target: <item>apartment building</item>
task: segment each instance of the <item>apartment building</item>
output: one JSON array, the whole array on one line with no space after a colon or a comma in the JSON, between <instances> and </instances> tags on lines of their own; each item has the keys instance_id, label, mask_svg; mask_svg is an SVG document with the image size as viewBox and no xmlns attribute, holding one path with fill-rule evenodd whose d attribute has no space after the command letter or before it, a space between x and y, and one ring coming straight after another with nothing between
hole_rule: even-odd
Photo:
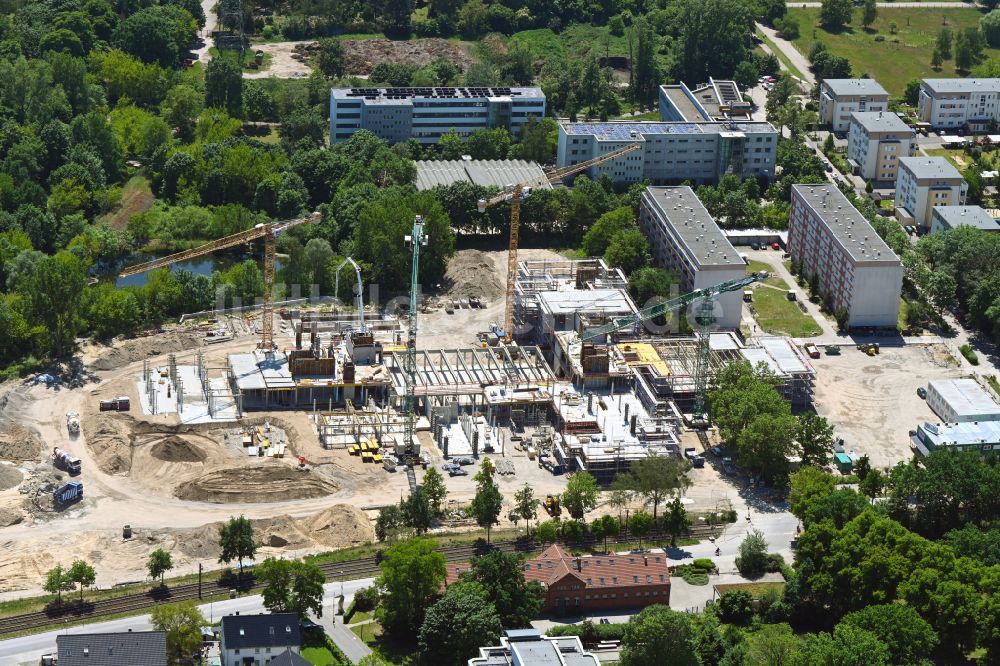
<instances>
[{"instance_id":1,"label":"apartment building","mask_svg":"<svg viewBox=\"0 0 1000 666\"><path fill-rule=\"evenodd\" d=\"M926 397L927 405L946 423L975 423L989 421L1000 421L1000 407L991 396L975 379L968 378L932 380L928 382Z\"/></svg>"},{"instance_id":2,"label":"apartment building","mask_svg":"<svg viewBox=\"0 0 1000 666\"><path fill-rule=\"evenodd\" d=\"M865 179L878 183L895 182L898 170L899 158L912 156L916 151L915 131L895 114L890 112L878 111L874 112L852 112L848 140L847 158L855 173Z\"/></svg>"},{"instance_id":3,"label":"apartment building","mask_svg":"<svg viewBox=\"0 0 1000 666\"><path fill-rule=\"evenodd\" d=\"M741 178L770 179L774 177L778 131L767 122L620 122L600 123L561 123L559 129L557 163L559 167L566 167L595 158L636 142L643 143L644 148L591 168L585 173L593 179L607 173L615 183L628 184L648 180L657 185L676 184L687 181L699 184L716 183L725 175L731 174Z\"/></svg>"},{"instance_id":4,"label":"apartment building","mask_svg":"<svg viewBox=\"0 0 1000 666\"><path fill-rule=\"evenodd\" d=\"M476 129L506 128L516 136L531 117L540 118L545 115L545 97L540 88L474 87L408 87L404 88L364 88L332 89L330 95L330 143L344 142L361 129L369 130L392 144L414 138L425 144L435 144L444 133L453 130L465 138Z\"/></svg>"},{"instance_id":5,"label":"apartment building","mask_svg":"<svg viewBox=\"0 0 1000 666\"><path fill-rule=\"evenodd\" d=\"M820 121L830 126L835 133L848 132L852 113L857 112L887 111L889 97L884 88L873 79L825 79L820 83L819 100L819 113Z\"/></svg>"},{"instance_id":6,"label":"apartment building","mask_svg":"<svg viewBox=\"0 0 1000 666\"><path fill-rule=\"evenodd\" d=\"M821 293L831 301L832 310L847 310L849 328L870 327L895 328L897 324L903 273L903 268L899 259L879 236L868 221L835 185L799 185L792 185L788 248L792 261L800 265L805 276L818 275Z\"/></svg>"},{"instance_id":7,"label":"apartment building","mask_svg":"<svg viewBox=\"0 0 1000 666\"><path fill-rule=\"evenodd\" d=\"M682 293L746 276L746 264L689 186L648 187L641 197L639 221L641 229L650 241L655 265L680 274ZM738 328L742 312L741 295L738 291L719 295L716 300L716 325L723 328Z\"/></svg>"},{"instance_id":8,"label":"apartment building","mask_svg":"<svg viewBox=\"0 0 1000 666\"><path fill-rule=\"evenodd\" d=\"M989 212L978 206L965 205L967 206L940 206L932 208L931 232L945 232L963 226L970 226L985 231L995 232L1000 230L1000 225Z\"/></svg>"},{"instance_id":9,"label":"apartment building","mask_svg":"<svg viewBox=\"0 0 1000 666\"><path fill-rule=\"evenodd\" d=\"M973 131L986 130L991 121L1000 120L1000 78L931 78L922 80L918 98L918 115L921 121L928 123L935 128L967 128Z\"/></svg>"},{"instance_id":10,"label":"apartment building","mask_svg":"<svg viewBox=\"0 0 1000 666\"><path fill-rule=\"evenodd\" d=\"M900 159L895 191L895 205L897 209L897 215L903 223L912 223L926 231L930 228L932 216L931 212L934 207L964 205L966 200L968 185L956 168L945 157L906 157Z\"/></svg>"},{"instance_id":11,"label":"apartment building","mask_svg":"<svg viewBox=\"0 0 1000 666\"><path fill-rule=\"evenodd\" d=\"M736 119L750 120L752 113L752 103L744 100L735 82L726 80L717 81L711 78L708 83L693 89L689 88L683 81L676 85L661 85L659 89L659 105L661 118L666 121L696 122L709 121L720 121Z\"/></svg>"}]
</instances>

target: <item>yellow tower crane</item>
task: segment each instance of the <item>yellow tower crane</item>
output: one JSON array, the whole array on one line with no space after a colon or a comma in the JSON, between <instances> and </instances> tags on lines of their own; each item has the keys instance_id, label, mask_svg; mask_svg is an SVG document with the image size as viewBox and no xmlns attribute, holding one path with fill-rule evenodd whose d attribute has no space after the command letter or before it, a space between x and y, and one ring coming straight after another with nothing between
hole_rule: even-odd
<instances>
[{"instance_id":1,"label":"yellow tower crane","mask_svg":"<svg viewBox=\"0 0 1000 666\"><path fill-rule=\"evenodd\" d=\"M577 164L545 172L544 178L530 179L507 187L489 199L478 200L478 212L483 213L488 208L503 202L510 202L511 208L504 328L504 341L508 343L512 341L513 331L515 282L517 271L517 257L519 236L520 203L529 195L532 186L556 183L568 177L605 163L642 148L644 143L637 141L595 158Z\"/></svg>"},{"instance_id":2,"label":"yellow tower crane","mask_svg":"<svg viewBox=\"0 0 1000 666\"><path fill-rule=\"evenodd\" d=\"M251 229L224 237L195 248L176 253L147 262L125 267L119 273L121 278L157 269L225 249L248 243L260 238L264 238L264 259L263 266L264 290L262 310L263 325L260 347L268 354L272 353L275 347L273 337L273 301L274 297L276 238L283 233L295 227L308 223L318 223L322 218L321 213L315 212L305 216L277 222L261 223Z\"/></svg>"}]
</instances>

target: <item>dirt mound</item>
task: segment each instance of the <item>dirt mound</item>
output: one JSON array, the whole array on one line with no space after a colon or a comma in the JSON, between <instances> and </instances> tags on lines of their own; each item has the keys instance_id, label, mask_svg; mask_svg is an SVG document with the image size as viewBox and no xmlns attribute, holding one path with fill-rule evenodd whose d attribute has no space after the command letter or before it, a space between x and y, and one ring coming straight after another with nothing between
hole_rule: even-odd
<instances>
[{"instance_id":1,"label":"dirt mound","mask_svg":"<svg viewBox=\"0 0 1000 666\"><path fill-rule=\"evenodd\" d=\"M90 366L95 370L103 371L117 369L146 358L166 353L189 350L201 345L202 334L195 331L172 331L167 333L155 335L149 337L126 340L115 342L105 351L99 354Z\"/></svg>"},{"instance_id":2,"label":"dirt mound","mask_svg":"<svg viewBox=\"0 0 1000 666\"><path fill-rule=\"evenodd\" d=\"M286 514L272 518L251 520L256 541L263 547L297 549L310 547L314 545L311 539L300 528L296 521ZM176 548L186 555L193 558L217 558L222 553L219 544L219 529L223 523L215 522L197 528L175 532Z\"/></svg>"},{"instance_id":3,"label":"dirt mound","mask_svg":"<svg viewBox=\"0 0 1000 666\"><path fill-rule=\"evenodd\" d=\"M15 507L0 507L0 527L7 527L21 523L24 518L24 513L19 509Z\"/></svg>"},{"instance_id":4,"label":"dirt mound","mask_svg":"<svg viewBox=\"0 0 1000 666\"><path fill-rule=\"evenodd\" d=\"M23 479L22 473L15 466L4 464L0 464L0 491L16 487L20 484Z\"/></svg>"},{"instance_id":5,"label":"dirt mound","mask_svg":"<svg viewBox=\"0 0 1000 666\"><path fill-rule=\"evenodd\" d=\"M335 548L343 548L357 543L371 541L374 537L373 529L370 521L365 513L356 507L348 505L336 505L309 517L299 520L298 524L305 534L323 545Z\"/></svg>"},{"instance_id":6,"label":"dirt mound","mask_svg":"<svg viewBox=\"0 0 1000 666\"><path fill-rule=\"evenodd\" d=\"M188 462L193 463L204 462L207 456L203 450L191 442L179 436L169 436L155 443L150 450L151 456L165 462Z\"/></svg>"},{"instance_id":7,"label":"dirt mound","mask_svg":"<svg viewBox=\"0 0 1000 666\"><path fill-rule=\"evenodd\" d=\"M174 491L175 496L184 500L218 503L245 502L273 502L320 497L336 491L336 484L307 472L301 472L286 464L274 462L265 462L258 465L219 469L208 473L197 479L180 484Z\"/></svg>"},{"instance_id":8,"label":"dirt mound","mask_svg":"<svg viewBox=\"0 0 1000 666\"><path fill-rule=\"evenodd\" d=\"M41 458L41 440L32 432L21 426L13 425L4 432L0 433L0 460L6 460L15 462L36 461Z\"/></svg>"},{"instance_id":9,"label":"dirt mound","mask_svg":"<svg viewBox=\"0 0 1000 666\"><path fill-rule=\"evenodd\" d=\"M496 264L488 254L478 250L463 250L456 253L449 261L446 273L444 278L445 292L448 296L466 298L472 296L479 296L489 300L494 300L502 296L505 290L505 286L497 272Z\"/></svg>"},{"instance_id":10,"label":"dirt mound","mask_svg":"<svg viewBox=\"0 0 1000 666\"><path fill-rule=\"evenodd\" d=\"M83 428L87 443L98 463L99 469L108 474L126 474L131 470L133 437L132 430L133 419L124 415L99 414L83 421Z\"/></svg>"},{"instance_id":11,"label":"dirt mound","mask_svg":"<svg viewBox=\"0 0 1000 666\"><path fill-rule=\"evenodd\" d=\"M435 38L400 41L384 39L341 40L345 59L345 70L348 75L370 75L379 63L409 64L424 67L443 57L454 65L463 73L474 61L459 44L448 40ZM295 49L295 58L300 61L309 60L318 55L319 43L298 45Z\"/></svg>"},{"instance_id":12,"label":"dirt mound","mask_svg":"<svg viewBox=\"0 0 1000 666\"><path fill-rule=\"evenodd\" d=\"M211 558L218 558L221 554L221 549L219 543L219 528L222 523L214 522L194 529L181 531L177 533L175 548L187 556L198 559Z\"/></svg>"}]
</instances>

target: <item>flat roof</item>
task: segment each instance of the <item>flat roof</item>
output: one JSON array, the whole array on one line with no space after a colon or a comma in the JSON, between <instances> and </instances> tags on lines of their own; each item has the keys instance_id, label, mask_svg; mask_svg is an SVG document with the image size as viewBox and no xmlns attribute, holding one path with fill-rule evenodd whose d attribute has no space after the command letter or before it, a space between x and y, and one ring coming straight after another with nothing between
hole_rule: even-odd
<instances>
[{"instance_id":1,"label":"flat roof","mask_svg":"<svg viewBox=\"0 0 1000 666\"><path fill-rule=\"evenodd\" d=\"M926 179L963 179L960 173L945 157L921 157L901 157L899 161L901 167L905 168L912 173L914 177L921 180Z\"/></svg>"},{"instance_id":2,"label":"flat roof","mask_svg":"<svg viewBox=\"0 0 1000 666\"><path fill-rule=\"evenodd\" d=\"M569 290L543 291L538 293L538 298L545 308L554 314L588 313L601 312L609 313L628 312L636 312L635 307L631 300L622 289L573 289Z\"/></svg>"},{"instance_id":3,"label":"flat roof","mask_svg":"<svg viewBox=\"0 0 1000 666\"><path fill-rule=\"evenodd\" d=\"M290 371L287 355L281 352L276 352L271 360L267 358L262 350L255 350L251 352L229 354L228 359L240 391L281 388L294 388L295 384Z\"/></svg>"},{"instance_id":4,"label":"flat roof","mask_svg":"<svg viewBox=\"0 0 1000 666\"><path fill-rule=\"evenodd\" d=\"M933 216L941 219L948 227L955 228L961 226L970 226L987 231L1000 231L1000 225L989 212L979 206L965 205L963 206L939 206L933 208Z\"/></svg>"},{"instance_id":5,"label":"flat roof","mask_svg":"<svg viewBox=\"0 0 1000 666\"><path fill-rule=\"evenodd\" d=\"M1000 413L1000 407L984 389L973 379L948 379L932 380L928 382L928 387L939 395L958 416L973 416Z\"/></svg>"},{"instance_id":6,"label":"flat roof","mask_svg":"<svg viewBox=\"0 0 1000 666\"><path fill-rule=\"evenodd\" d=\"M796 195L819 216L836 240L850 255L854 261L881 262L899 265L900 260L873 228L869 222L851 203L838 187L832 184L796 184L792 186L794 203Z\"/></svg>"},{"instance_id":7,"label":"flat roof","mask_svg":"<svg viewBox=\"0 0 1000 666\"><path fill-rule=\"evenodd\" d=\"M541 166L536 162L521 160L420 160L414 162L417 170L415 184L418 190L427 190L437 186L449 185L458 182L470 182L476 185L502 187L517 183L533 183L532 187L552 188Z\"/></svg>"},{"instance_id":8,"label":"flat roof","mask_svg":"<svg viewBox=\"0 0 1000 666\"><path fill-rule=\"evenodd\" d=\"M921 428L935 446L958 445L996 444L1000 443L1000 421L981 421L977 423L970 422L948 423L933 423L925 422Z\"/></svg>"},{"instance_id":9,"label":"flat roof","mask_svg":"<svg viewBox=\"0 0 1000 666\"><path fill-rule=\"evenodd\" d=\"M385 87L331 88L331 96L335 99L360 99L370 101L382 99L403 100L416 98L469 99L521 97L531 97L544 98L544 94L539 87L479 87L467 86L465 87Z\"/></svg>"},{"instance_id":10,"label":"flat roof","mask_svg":"<svg viewBox=\"0 0 1000 666\"><path fill-rule=\"evenodd\" d=\"M1000 78L924 78L923 85L936 94L1000 91Z\"/></svg>"},{"instance_id":11,"label":"flat roof","mask_svg":"<svg viewBox=\"0 0 1000 666\"><path fill-rule=\"evenodd\" d=\"M905 132L915 135L915 131L894 113L878 111L879 112L852 112L852 120L870 133L873 132Z\"/></svg>"},{"instance_id":12,"label":"flat roof","mask_svg":"<svg viewBox=\"0 0 1000 666\"><path fill-rule=\"evenodd\" d=\"M650 200L655 204L674 231L674 236L682 242L698 267L746 265L744 261L691 188L687 186L671 186L667 187L647 187L642 200Z\"/></svg>"},{"instance_id":13,"label":"flat roof","mask_svg":"<svg viewBox=\"0 0 1000 666\"><path fill-rule=\"evenodd\" d=\"M887 92L876 80L869 78L863 79L824 79L822 83L824 87L828 88L836 95L875 95L888 96Z\"/></svg>"},{"instance_id":14,"label":"flat roof","mask_svg":"<svg viewBox=\"0 0 1000 666\"><path fill-rule=\"evenodd\" d=\"M718 134L728 132L757 133L777 133L776 129L768 122L706 122L618 121L601 123L571 122L560 123L567 135L586 136L584 135L596 136L598 140L617 141L641 140L644 134Z\"/></svg>"}]
</instances>

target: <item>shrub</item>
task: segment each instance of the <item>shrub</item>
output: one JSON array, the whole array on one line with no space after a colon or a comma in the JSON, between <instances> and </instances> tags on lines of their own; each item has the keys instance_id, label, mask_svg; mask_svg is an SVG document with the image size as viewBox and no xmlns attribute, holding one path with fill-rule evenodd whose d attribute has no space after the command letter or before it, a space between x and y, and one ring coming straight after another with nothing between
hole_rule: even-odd
<instances>
[{"instance_id":1,"label":"shrub","mask_svg":"<svg viewBox=\"0 0 1000 666\"><path fill-rule=\"evenodd\" d=\"M379 598L377 589L374 587L367 587L358 590L355 594L354 603L357 611L367 612L375 609Z\"/></svg>"},{"instance_id":2,"label":"shrub","mask_svg":"<svg viewBox=\"0 0 1000 666\"><path fill-rule=\"evenodd\" d=\"M979 363L978 357L975 351L967 344L963 344L960 348L960 352L970 364L974 365L978 365Z\"/></svg>"},{"instance_id":3,"label":"shrub","mask_svg":"<svg viewBox=\"0 0 1000 666\"><path fill-rule=\"evenodd\" d=\"M675 574L680 576L684 581L690 585L695 585L700 586L707 585L709 581L709 575L703 570L692 565L681 565L675 570Z\"/></svg>"},{"instance_id":4,"label":"shrub","mask_svg":"<svg viewBox=\"0 0 1000 666\"><path fill-rule=\"evenodd\" d=\"M714 561L709 558L698 558L693 561L691 565L696 568L708 572L714 571L716 567Z\"/></svg>"},{"instance_id":5,"label":"shrub","mask_svg":"<svg viewBox=\"0 0 1000 666\"><path fill-rule=\"evenodd\" d=\"M884 42L885 40L885 36L881 34L877 34L873 38L875 42Z\"/></svg>"},{"instance_id":6,"label":"shrub","mask_svg":"<svg viewBox=\"0 0 1000 666\"><path fill-rule=\"evenodd\" d=\"M758 576L765 572L769 564L767 549L767 543L762 533L755 529L741 543L738 556L735 563L741 574L748 577Z\"/></svg>"},{"instance_id":7,"label":"shrub","mask_svg":"<svg viewBox=\"0 0 1000 666\"><path fill-rule=\"evenodd\" d=\"M745 625L749 624L753 616L753 597L748 591L739 590L725 593L718 599L717 606L720 620L725 624Z\"/></svg>"},{"instance_id":8,"label":"shrub","mask_svg":"<svg viewBox=\"0 0 1000 666\"><path fill-rule=\"evenodd\" d=\"M569 625L558 625L551 628L547 631L547 636L580 636L582 640L585 634L589 637L593 636L595 641L599 642L603 641L620 640L623 638L627 625L623 623L621 624L596 624L590 623L590 626L585 628L586 622L585 623Z\"/></svg>"}]
</instances>

